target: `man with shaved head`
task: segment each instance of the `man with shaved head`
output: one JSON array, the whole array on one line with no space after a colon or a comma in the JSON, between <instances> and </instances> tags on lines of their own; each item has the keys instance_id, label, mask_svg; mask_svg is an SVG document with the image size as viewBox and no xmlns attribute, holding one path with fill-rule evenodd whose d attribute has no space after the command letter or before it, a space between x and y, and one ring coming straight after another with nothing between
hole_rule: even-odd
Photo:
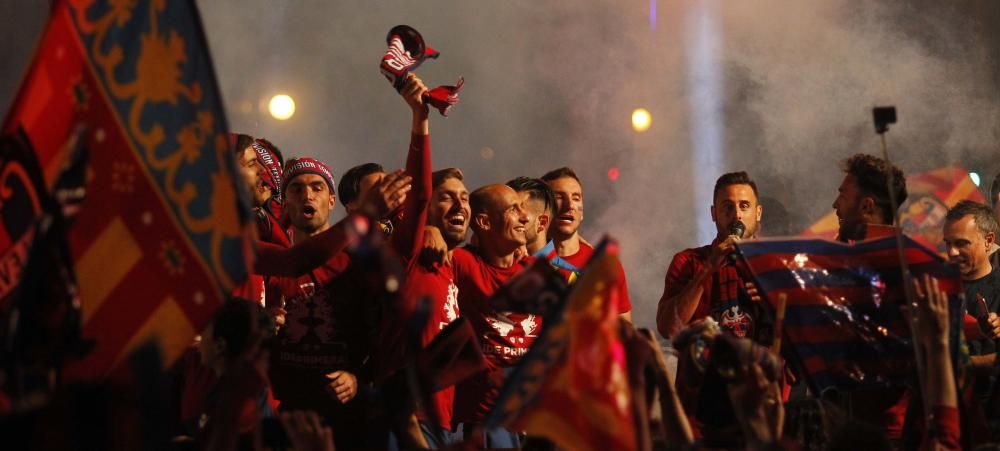
<instances>
[{"instance_id":1,"label":"man with shaved head","mask_svg":"<svg viewBox=\"0 0 1000 451\"><path fill-rule=\"evenodd\" d=\"M473 436L488 412L493 408L506 371L513 368L528 350L541 328L541 318L536 315L501 312L489 304L490 298L499 287L534 261L529 256L519 260L517 251L527 243L526 232L529 220L520 196L510 187L499 183L478 188L470 196L471 227L477 240L477 248L458 248L453 251L452 266L458 288L459 308L463 316L469 319L478 337L487 361L487 370L464 381L456 387L454 416L456 422L462 424L467 439L487 448L520 448L518 435L505 430L483 431L482 435Z\"/></svg>"}]
</instances>

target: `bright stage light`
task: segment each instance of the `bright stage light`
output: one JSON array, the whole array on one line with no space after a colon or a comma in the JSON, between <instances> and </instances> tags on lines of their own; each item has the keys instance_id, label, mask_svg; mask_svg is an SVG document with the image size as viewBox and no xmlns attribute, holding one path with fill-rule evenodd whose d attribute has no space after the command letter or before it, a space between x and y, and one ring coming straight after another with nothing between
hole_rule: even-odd
<instances>
[{"instance_id":1,"label":"bright stage light","mask_svg":"<svg viewBox=\"0 0 1000 451\"><path fill-rule=\"evenodd\" d=\"M973 183L978 187L981 185L981 176L976 172L971 172L970 171L969 176Z\"/></svg>"},{"instance_id":2,"label":"bright stage light","mask_svg":"<svg viewBox=\"0 0 1000 451\"><path fill-rule=\"evenodd\" d=\"M649 129L651 122L651 115L647 110L642 108L638 108L633 111L632 116L632 125L634 130L638 132L643 132Z\"/></svg>"},{"instance_id":3,"label":"bright stage light","mask_svg":"<svg viewBox=\"0 0 1000 451\"><path fill-rule=\"evenodd\" d=\"M609 180L613 182L617 180L620 176L620 172L619 168L615 167L610 167L607 174Z\"/></svg>"},{"instance_id":4,"label":"bright stage light","mask_svg":"<svg viewBox=\"0 0 1000 451\"><path fill-rule=\"evenodd\" d=\"M295 101L289 96L282 93L271 98L268 108L270 113L275 119L282 120L288 120L295 112Z\"/></svg>"}]
</instances>

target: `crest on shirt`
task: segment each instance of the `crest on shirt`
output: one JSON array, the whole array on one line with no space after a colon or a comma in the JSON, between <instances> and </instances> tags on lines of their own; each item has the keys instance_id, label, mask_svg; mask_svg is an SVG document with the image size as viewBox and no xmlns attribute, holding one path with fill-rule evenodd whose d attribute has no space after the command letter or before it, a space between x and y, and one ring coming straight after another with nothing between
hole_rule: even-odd
<instances>
[{"instance_id":1,"label":"crest on shirt","mask_svg":"<svg viewBox=\"0 0 1000 451\"><path fill-rule=\"evenodd\" d=\"M740 309L739 305L735 305L722 312L720 325L723 330L728 330L734 335L740 338L746 338L752 328L753 320L751 316Z\"/></svg>"},{"instance_id":2,"label":"crest on shirt","mask_svg":"<svg viewBox=\"0 0 1000 451\"><path fill-rule=\"evenodd\" d=\"M458 303L457 298L459 290L457 286L453 281L449 281L448 292L444 306L446 322L441 324L442 329L448 324L449 324L457 319L459 314Z\"/></svg>"},{"instance_id":3,"label":"crest on shirt","mask_svg":"<svg viewBox=\"0 0 1000 451\"><path fill-rule=\"evenodd\" d=\"M493 330L501 337L507 337L514 328L515 325L505 316L499 315L494 316L490 315L485 318Z\"/></svg>"},{"instance_id":4,"label":"crest on shirt","mask_svg":"<svg viewBox=\"0 0 1000 451\"><path fill-rule=\"evenodd\" d=\"M283 329L285 341L291 344L296 344L301 342L308 336L319 342L324 343L332 341L334 328L332 307L327 300L328 296L327 290L312 283L300 284L300 295L288 298L285 305L286 311L286 323Z\"/></svg>"}]
</instances>

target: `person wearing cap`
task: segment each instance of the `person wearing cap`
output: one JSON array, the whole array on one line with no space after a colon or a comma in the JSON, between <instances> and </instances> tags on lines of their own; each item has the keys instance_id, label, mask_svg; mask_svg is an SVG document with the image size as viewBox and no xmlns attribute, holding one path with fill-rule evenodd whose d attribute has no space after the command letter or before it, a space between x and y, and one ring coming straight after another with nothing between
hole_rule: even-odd
<instances>
[{"instance_id":1,"label":"person wearing cap","mask_svg":"<svg viewBox=\"0 0 1000 451\"><path fill-rule=\"evenodd\" d=\"M370 400L358 390L372 380L373 333L378 326L371 294L372 290L363 268L351 264L351 256L343 250L304 276L274 278L268 288L280 292L286 319L277 336L277 350L273 354L270 374L275 395L284 410L316 410L333 429L337 447L343 449L371 448L366 441L375 427L366 421ZM327 165L315 158L303 157L289 160L285 165L282 184L283 204L289 223L288 234L292 245L298 245L330 229L329 214L336 204L336 185L333 173ZM361 204L353 214L363 214L373 221L408 205L407 199L426 206L427 195L410 196L412 178L399 171L385 175L360 196ZM422 154L427 143L426 133L411 135L410 153ZM415 220L422 215L417 211L410 216Z\"/></svg>"},{"instance_id":2,"label":"person wearing cap","mask_svg":"<svg viewBox=\"0 0 1000 451\"><path fill-rule=\"evenodd\" d=\"M290 241L287 235L288 224L287 219L283 214L283 199L282 195L284 158L279 148L269 141L263 138L258 138L250 145L256 156L257 163L260 168L260 177L254 191L255 209L259 236L261 240L284 246L290 246Z\"/></svg>"}]
</instances>

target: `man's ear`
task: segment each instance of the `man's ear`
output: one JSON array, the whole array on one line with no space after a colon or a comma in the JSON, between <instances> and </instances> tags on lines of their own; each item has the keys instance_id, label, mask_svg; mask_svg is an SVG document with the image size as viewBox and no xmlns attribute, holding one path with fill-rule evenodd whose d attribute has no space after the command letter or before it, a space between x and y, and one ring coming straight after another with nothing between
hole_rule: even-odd
<instances>
[{"instance_id":1,"label":"man's ear","mask_svg":"<svg viewBox=\"0 0 1000 451\"><path fill-rule=\"evenodd\" d=\"M992 246L996 241L996 236L994 232L989 232L984 236L986 244L986 250L988 254Z\"/></svg>"},{"instance_id":2,"label":"man's ear","mask_svg":"<svg viewBox=\"0 0 1000 451\"><path fill-rule=\"evenodd\" d=\"M861 211L864 215L871 216L875 215L877 211L877 207L873 198L868 196L861 197L860 206ZM882 218L887 220L890 218Z\"/></svg>"},{"instance_id":3,"label":"man's ear","mask_svg":"<svg viewBox=\"0 0 1000 451\"><path fill-rule=\"evenodd\" d=\"M759 223L761 221L762 217L762 205L758 204L756 208L756 221Z\"/></svg>"},{"instance_id":4,"label":"man's ear","mask_svg":"<svg viewBox=\"0 0 1000 451\"><path fill-rule=\"evenodd\" d=\"M331 210L334 209L334 208L336 204L336 195L332 193L331 193L330 197L329 206Z\"/></svg>"},{"instance_id":5,"label":"man's ear","mask_svg":"<svg viewBox=\"0 0 1000 451\"><path fill-rule=\"evenodd\" d=\"M479 230L483 230L485 231L490 229L490 225L489 216L485 213L479 213L474 216L473 220Z\"/></svg>"},{"instance_id":6,"label":"man's ear","mask_svg":"<svg viewBox=\"0 0 1000 451\"><path fill-rule=\"evenodd\" d=\"M717 222L715 206L714 205L710 205L710 215L713 223L716 222Z\"/></svg>"},{"instance_id":7,"label":"man's ear","mask_svg":"<svg viewBox=\"0 0 1000 451\"><path fill-rule=\"evenodd\" d=\"M546 214L539 215L537 220L538 226L537 231L540 232L547 230L550 220L549 214L545 213Z\"/></svg>"}]
</instances>

